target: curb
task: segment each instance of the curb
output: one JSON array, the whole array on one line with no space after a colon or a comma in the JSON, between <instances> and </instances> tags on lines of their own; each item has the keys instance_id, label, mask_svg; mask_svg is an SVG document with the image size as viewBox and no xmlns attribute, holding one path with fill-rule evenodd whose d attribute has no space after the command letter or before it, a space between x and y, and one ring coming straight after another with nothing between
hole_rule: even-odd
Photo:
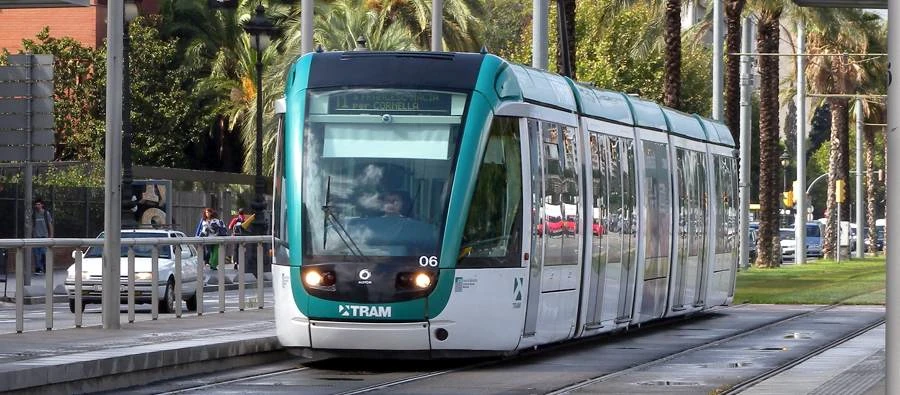
<instances>
[{"instance_id":1,"label":"curb","mask_svg":"<svg viewBox=\"0 0 900 395\"><path fill-rule=\"evenodd\" d=\"M193 374L189 366L196 365L193 370L200 371L205 365L218 360L227 363L230 358L254 356L276 358L281 355L267 355L282 350L276 336L260 336L248 338L245 333L225 337L219 342L210 345L208 341L185 340L109 350L99 350L70 354L63 357L56 356L6 363L0 371L0 392L15 391L26 391L30 393L75 393L85 391L111 390L133 386L137 379L163 375L161 378L173 378L171 367L179 366L178 372Z\"/></svg>"}]
</instances>

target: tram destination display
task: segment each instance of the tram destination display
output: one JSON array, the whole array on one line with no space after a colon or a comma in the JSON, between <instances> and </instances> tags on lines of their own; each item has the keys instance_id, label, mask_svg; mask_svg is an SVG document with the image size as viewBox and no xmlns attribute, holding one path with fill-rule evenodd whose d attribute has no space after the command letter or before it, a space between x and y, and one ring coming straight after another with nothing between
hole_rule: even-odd
<instances>
[{"instance_id":1,"label":"tram destination display","mask_svg":"<svg viewBox=\"0 0 900 395\"><path fill-rule=\"evenodd\" d=\"M385 113L417 115L449 115L451 111L451 95L446 93L415 91L357 91L353 92L332 94L329 98L329 114L381 114Z\"/></svg>"}]
</instances>

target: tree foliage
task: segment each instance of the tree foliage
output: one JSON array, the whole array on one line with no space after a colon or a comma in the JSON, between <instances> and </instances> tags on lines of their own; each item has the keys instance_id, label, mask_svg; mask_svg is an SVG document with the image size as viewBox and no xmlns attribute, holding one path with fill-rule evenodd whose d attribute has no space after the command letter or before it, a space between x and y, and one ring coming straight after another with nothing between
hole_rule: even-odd
<instances>
[{"instance_id":1,"label":"tree foliage","mask_svg":"<svg viewBox=\"0 0 900 395\"><path fill-rule=\"evenodd\" d=\"M178 62L176 40L162 40L159 30L160 18L156 17L140 18L133 21L129 29L132 44L129 58L131 74L133 146L141 148L133 151L133 163L164 167L192 167L197 164L184 148L197 144L214 118L201 104L199 93L191 91L193 76L188 68L182 67Z\"/></svg>"},{"instance_id":2,"label":"tree foliage","mask_svg":"<svg viewBox=\"0 0 900 395\"><path fill-rule=\"evenodd\" d=\"M45 27L35 38L23 40L23 53L48 54L54 56L54 116L56 131L56 160L100 161L103 153L103 137L105 133L105 79L106 73L105 50L88 47L69 37L58 38L51 36L49 28Z\"/></svg>"},{"instance_id":3,"label":"tree foliage","mask_svg":"<svg viewBox=\"0 0 900 395\"><path fill-rule=\"evenodd\" d=\"M660 41L646 41L660 39L645 36L658 22L655 18L658 14L654 8L640 4L621 10L611 22L595 19L603 5L599 3L586 3L579 6L579 28L578 67L580 78L593 83L599 87L637 95L650 100L661 102L663 97L663 85L659 82L663 80L664 49ZM711 53L701 45L686 45L687 50L682 53L682 111L709 115L710 101L709 89ZM696 40L696 36L687 33L683 40Z\"/></svg>"}]
</instances>

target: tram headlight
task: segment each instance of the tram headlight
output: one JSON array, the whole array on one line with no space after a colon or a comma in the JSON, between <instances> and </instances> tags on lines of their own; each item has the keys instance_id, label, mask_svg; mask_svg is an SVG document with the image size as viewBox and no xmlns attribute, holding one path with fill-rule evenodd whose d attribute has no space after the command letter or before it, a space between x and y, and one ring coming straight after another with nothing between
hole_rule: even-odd
<instances>
[{"instance_id":1,"label":"tram headlight","mask_svg":"<svg viewBox=\"0 0 900 395\"><path fill-rule=\"evenodd\" d=\"M335 272L330 270L310 269L308 270L304 270L302 275L303 283L308 287L323 290L329 290L333 291L336 280Z\"/></svg>"},{"instance_id":2,"label":"tram headlight","mask_svg":"<svg viewBox=\"0 0 900 395\"><path fill-rule=\"evenodd\" d=\"M310 270L306 272L304 277L304 281L308 286L315 287L321 286L322 282L323 282L324 278L318 271L314 270Z\"/></svg>"},{"instance_id":3,"label":"tram headlight","mask_svg":"<svg viewBox=\"0 0 900 395\"><path fill-rule=\"evenodd\" d=\"M418 288L425 289L430 287L432 283L431 276L426 273L422 273L420 272L415 275L414 279L414 283Z\"/></svg>"}]
</instances>

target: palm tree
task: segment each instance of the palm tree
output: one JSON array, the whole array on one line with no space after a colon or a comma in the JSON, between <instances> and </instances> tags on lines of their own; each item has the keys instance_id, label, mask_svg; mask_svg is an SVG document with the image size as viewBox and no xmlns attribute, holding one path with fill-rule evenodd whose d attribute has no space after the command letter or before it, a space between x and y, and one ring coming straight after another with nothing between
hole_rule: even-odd
<instances>
[{"instance_id":1,"label":"palm tree","mask_svg":"<svg viewBox=\"0 0 900 395\"><path fill-rule=\"evenodd\" d=\"M565 17L566 22L565 31L565 41L568 46L568 53L569 77L575 80L577 75L575 62L577 50L576 37L576 0L557 0L558 9L557 12ZM562 56L563 52L563 34L558 34L559 49L556 53L557 63L557 70L561 72L566 71L564 60Z\"/></svg>"},{"instance_id":2,"label":"palm tree","mask_svg":"<svg viewBox=\"0 0 900 395\"><path fill-rule=\"evenodd\" d=\"M830 55L850 52L863 53L868 51L869 42L867 30L872 28L873 17L855 9L822 9L809 14L811 28L809 32L809 53L829 54L810 57L809 66L812 92L817 93L847 95L855 93L862 84L865 75L864 64L845 55ZM827 256L836 250L835 238L839 228L836 220L837 210L841 210L840 217L849 220L849 204L838 205L836 190L838 180L849 181L849 96L838 96L828 98L832 121L829 153L828 188L825 217L829 219L825 228L823 251ZM844 182L842 192L843 196L849 196L849 182Z\"/></svg>"},{"instance_id":3,"label":"palm tree","mask_svg":"<svg viewBox=\"0 0 900 395\"><path fill-rule=\"evenodd\" d=\"M760 210L759 214L760 224L758 241L756 267L778 267L780 259L776 259L780 254L774 241L777 234L779 220L778 213L780 199L779 195L778 176L780 168L778 143L779 125L779 89L779 69L777 56L760 56L758 60L760 77L759 136L760 146L759 191ZM784 8L784 3L779 0L758 0L753 2L758 13L758 26L757 51L762 54L778 52L780 27L779 20Z\"/></svg>"},{"instance_id":4,"label":"palm tree","mask_svg":"<svg viewBox=\"0 0 900 395\"><path fill-rule=\"evenodd\" d=\"M874 164L874 159L875 153L874 149L875 143L874 131L872 127L864 128L864 142L866 181L866 188L867 204L866 209L867 215L866 228L870 230L866 233L868 249L869 253L877 253L875 242L876 234L876 227L875 223L876 215L875 195ZM858 238L861 233L858 229Z\"/></svg>"},{"instance_id":5,"label":"palm tree","mask_svg":"<svg viewBox=\"0 0 900 395\"><path fill-rule=\"evenodd\" d=\"M198 79L195 88L217 115L217 120L211 128L212 154L205 157L205 162L214 164L207 167L218 170L237 171L243 167L239 137L241 133L235 128L242 119L254 114L247 111L250 104L255 102L255 87L253 83L255 76L255 51L251 48L241 25L242 21L248 19L257 3L256 1L242 0L235 10L222 9L218 10L210 9L205 0L168 0L161 5L166 28L164 33L180 38L183 46L184 64L196 74L204 76Z\"/></svg>"},{"instance_id":6,"label":"palm tree","mask_svg":"<svg viewBox=\"0 0 900 395\"><path fill-rule=\"evenodd\" d=\"M742 32L741 25L741 15L747 0L725 0L724 4L726 24L726 33L725 42L726 46L725 75L724 115L725 123L730 129L734 141L739 143L740 84L740 77L739 73L740 57L732 54L740 52L741 36Z\"/></svg>"},{"instance_id":7,"label":"palm tree","mask_svg":"<svg viewBox=\"0 0 900 395\"><path fill-rule=\"evenodd\" d=\"M450 51L477 51L480 47L479 42L479 21L484 17L484 6L483 1L475 0L444 0L443 5L442 38L445 50ZM412 35L417 47L422 48L430 48L431 30L430 24L432 12L432 0L365 0L363 7L387 15L387 24L398 24L407 28Z\"/></svg>"},{"instance_id":8,"label":"palm tree","mask_svg":"<svg viewBox=\"0 0 900 395\"><path fill-rule=\"evenodd\" d=\"M664 94L663 101L666 106L680 110L681 82L681 0L665 0L665 25L666 31L665 36L665 57L664 66L665 70L664 77Z\"/></svg>"}]
</instances>

